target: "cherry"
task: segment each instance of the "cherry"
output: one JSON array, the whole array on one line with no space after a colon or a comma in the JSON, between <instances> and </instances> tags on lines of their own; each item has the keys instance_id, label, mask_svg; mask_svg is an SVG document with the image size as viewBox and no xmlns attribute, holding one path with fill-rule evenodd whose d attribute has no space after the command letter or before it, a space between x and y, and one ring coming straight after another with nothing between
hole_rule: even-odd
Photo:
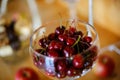
<instances>
[{"instance_id":1,"label":"cherry","mask_svg":"<svg viewBox=\"0 0 120 80\"><path fill-rule=\"evenodd\" d=\"M59 26L61 27L57 27L55 31L55 32L57 35L62 34L64 33L65 27L63 26Z\"/></svg>"},{"instance_id":2,"label":"cherry","mask_svg":"<svg viewBox=\"0 0 120 80\"><path fill-rule=\"evenodd\" d=\"M51 41L51 42L48 47L48 49L53 50L62 50L63 46L63 43L55 40Z\"/></svg>"},{"instance_id":3,"label":"cherry","mask_svg":"<svg viewBox=\"0 0 120 80\"><path fill-rule=\"evenodd\" d=\"M88 49L91 45L85 42L81 41L80 40L78 44L79 48L79 52L83 52L81 51Z\"/></svg>"},{"instance_id":4,"label":"cherry","mask_svg":"<svg viewBox=\"0 0 120 80\"><path fill-rule=\"evenodd\" d=\"M48 39L53 40L57 39L56 38L56 34L54 33L50 33L52 34L48 35Z\"/></svg>"},{"instance_id":5,"label":"cherry","mask_svg":"<svg viewBox=\"0 0 120 80\"><path fill-rule=\"evenodd\" d=\"M84 64L84 60L82 56L83 55L77 54L79 55L75 55L73 59L73 66L76 68L82 68Z\"/></svg>"},{"instance_id":6,"label":"cherry","mask_svg":"<svg viewBox=\"0 0 120 80\"><path fill-rule=\"evenodd\" d=\"M41 69L44 63L45 63L45 59L41 56L35 56L37 55L33 56L33 59L34 63L37 67L41 67Z\"/></svg>"},{"instance_id":7,"label":"cherry","mask_svg":"<svg viewBox=\"0 0 120 80\"><path fill-rule=\"evenodd\" d=\"M65 72L67 67L66 65L66 61L64 60L59 60L57 63L57 71L61 72Z\"/></svg>"},{"instance_id":8,"label":"cherry","mask_svg":"<svg viewBox=\"0 0 120 80\"><path fill-rule=\"evenodd\" d=\"M90 69L88 68L92 67L93 61L91 59L87 59L84 64L84 66L86 69Z\"/></svg>"},{"instance_id":9,"label":"cherry","mask_svg":"<svg viewBox=\"0 0 120 80\"><path fill-rule=\"evenodd\" d=\"M63 73L58 73L55 75L59 78L62 78L66 77L66 73L65 72Z\"/></svg>"},{"instance_id":10,"label":"cherry","mask_svg":"<svg viewBox=\"0 0 120 80\"><path fill-rule=\"evenodd\" d=\"M80 35L82 38L83 34L81 31L77 31L73 34L78 35Z\"/></svg>"},{"instance_id":11,"label":"cherry","mask_svg":"<svg viewBox=\"0 0 120 80\"><path fill-rule=\"evenodd\" d=\"M66 35L69 37L73 37L74 35L72 33L71 34L69 30L65 30L64 33Z\"/></svg>"},{"instance_id":12,"label":"cherry","mask_svg":"<svg viewBox=\"0 0 120 80\"><path fill-rule=\"evenodd\" d=\"M92 40L92 38L88 36L86 36L83 38L83 42L84 41L88 43L90 43Z\"/></svg>"},{"instance_id":13,"label":"cherry","mask_svg":"<svg viewBox=\"0 0 120 80\"><path fill-rule=\"evenodd\" d=\"M67 75L71 77L73 77L79 74L79 70L78 72L75 68L71 67L67 70Z\"/></svg>"},{"instance_id":14,"label":"cherry","mask_svg":"<svg viewBox=\"0 0 120 80\"><path fill-rule=\"evenodd\" d=\"M34 64L37 66L42 66L45 62L44 57L43 57L39 55L39 56L36 54L41 54L44 55L45 51L42 49L36 49L35 51L38 53L34 53L33 58Z\"/></svg>"},{"instance_id":15,"label":"cherry","mask_svg":"<svg viewBox=\"0 0 120 80\"><path fill-rule=\"evenodd\" d=\"M39 45L44 48L48 47L48 46L50 42L46 37L39 40Z\"/></svg>"},{"instance_id":16,"label":"cherry","mask_svg":"<svg viewBox=\"0 0 120 80\"><path fill-rule=\"evenodd\" d=\"M70 46L71 46L75 43L75 39L70 37L68 37L66 41L66 44Z\"/></svg>"},{"instance_id":17,"label":"cherry","mask_svg":"<svg viewBox=\"0 0 120 80\"><path fill-rule=\"evenodd\" d=\"M58 36L58 39L63 42L64 41L66 41L67 37L67 35L63 34L62 34Z\"/></svg>"},{"instance_id":18,"label":"cherry","mask_svg":"<svg viewBox=\"0 0 120 80\"><path fill-rule=\"evenodd\" d=\"M49 57L59 57L59 55L57 51L53 50L49 50L47 54Z\"/></svg>"},{"instance_id":19,"label":"cherry","mask_svg":"<svg viewBox=\"0 0 120 80\"><path fill-rule=\"evenodd\" d=\"M70 33L73 34L76 32L76 28L74 27L70 27L69 30Z\"/></svg>"},{"instance_id":20,"label":"cherry","mask_svg":"<svg viewBox=\"0 0 120 80\"><path fill-rule=\"evenodd\" d=\"M70 57L75 54L75 52L74 48L70 47L71 46L66 46L63 51L64 58L65 57Z\"/></svg>"}]
</instances>

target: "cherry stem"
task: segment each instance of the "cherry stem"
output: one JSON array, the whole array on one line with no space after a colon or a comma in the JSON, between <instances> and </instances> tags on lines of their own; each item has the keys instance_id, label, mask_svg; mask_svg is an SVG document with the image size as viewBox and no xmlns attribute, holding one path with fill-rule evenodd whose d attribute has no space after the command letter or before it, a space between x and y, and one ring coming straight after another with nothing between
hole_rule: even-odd
<instances>
[{"instance_id":1,"label":"cherry stem","mask_svg":"<svg viewBox=\"0 0 120 80\"><path fill-rule=\"evenodd\" d=\"M74 44L71 46L73 47L79 42L80 38L80 36L78 36L78 38Z\"/></svg>"}]
</instances>

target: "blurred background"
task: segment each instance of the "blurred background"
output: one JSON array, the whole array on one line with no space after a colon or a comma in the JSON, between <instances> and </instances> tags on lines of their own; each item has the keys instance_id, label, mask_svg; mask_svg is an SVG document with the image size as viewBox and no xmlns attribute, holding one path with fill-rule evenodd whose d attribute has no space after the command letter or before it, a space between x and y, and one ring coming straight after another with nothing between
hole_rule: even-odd
<instances>
[{"instance_id":1,"label":"blurred background","mask_svg":"<svg viewBox=\"0 0 120 80\"><path fill-rule=\"evenodd\" d=\"M31 34L31 32L41 25L49 21L56 19L60 19L59 13L62 17L63 18L70 18L70 14L69 5L66 1L67 0L0 0L0 39L1 37L0 46L0 54L2 57L0 57L0 65L6 66L8 68L6 69L0 69L0 75L4 73L7 77L0 76L0 80L14 80L15 74L18 69L22 67L31 67L35 69L40 76L41 80L46 80L46 77L41 74L34 66L32 63L32 60L30 59L28 47L29 47L29 37ZM92 6L93 20L93 24L97 31L99 36L100 42L100 47L102 48L120 41L120 0L91 0L93 1ZM4 30L2 26L6 24L8 25L15 21L17 20L17 22L15 24L15 32L17 32L12 34L18 34L18 38L20 39L21 44L19 45L23 46L19 48L17 52L15 49L15 53L17 53L17 55L10 55L10 54L6 52L6 55L3 55L2 52L3 46L6 45L1 43L4 43L4 40L2 40L1 36L3 36L4 32ZM76 11L76 15L78 18L87 22L89 22L88 17L89 6L89 1L87 0L76 0L76 2L74 8ZM100 80L102 79L94 75L93 71L90 71L89 73L80 79L78 80ZM116 61L117 69L116 67L117 74L120 74L120 68L119 70L120 64L119 60L120 56L115 53L113 53L112 58ZM120 77L117 75L116 77L104 78L104 80L120 80ZM24 51L24 54L18 54L22 52L19 51ZM16 56L19 57L21 57L17 60ZM13 56L9 58L5 56ZM28 44L23 43L25 42L28 42ZM25 48L27 51L22 50ZM2 58L4 57L2 56L6 57L7 58ZM11 50L11 48L8 49ZM11 72L11 74L8 73ZM2 2L5 1L7 2Z\"/></svg>"}]
</instances>

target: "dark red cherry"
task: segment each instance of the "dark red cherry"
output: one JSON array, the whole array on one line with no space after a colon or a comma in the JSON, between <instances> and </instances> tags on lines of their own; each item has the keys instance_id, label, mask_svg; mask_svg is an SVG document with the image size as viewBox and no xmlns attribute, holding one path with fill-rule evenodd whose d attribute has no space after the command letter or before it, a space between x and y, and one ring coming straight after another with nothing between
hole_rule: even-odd
<instances>
[{"instance_id":1,"label":"dark red cherry","mask_svg":"<svg viewBox=\"0 0 120 80\"><path fill-rule=\"evenodd\" d=\"M64 58L65 57L70 57L75 54L75 52L74 48L70 47L71 46L66 46L63 51Z\"/></svg>"},{"instance_id":2,"label":"dark red cherry","mask_svg":"<svg viewBox=\"0 0 120 80\"><path fill-rule=\"evenodd\" d=\"M73 34L78 35L80 35L82 38L83 34L81 31L77 31Z\"/></svg>"},{"instance_id":3,"label":"dark red cherry","mask_svg":"<svg viewBox=\"0 0 120 80\"><path fill-rule=\"evenodd\" d=\"M66 41L66 43L68 46L72 46L75 42L75 39L70 37L68 37Z\"/></svg>"},{"instance_id":4,"label":"dark red cherry","mask_svg":"<svg viewBox=\"0 0 120 80\"><path fill-rule=\"evenodd\" d=\"M76 68L82 68L84 64L84 60L82 55L78 54L79 55L75 55L73 59L73 66Z\"/></svg>"},{"instance_id":5,"label":"dark red cherry","mask_svg":"<svg viewBox=\"0 0 120 80\"><path fill-rule=\"evenodd\" d=\"M46 37L39 40L39 45L44 48L48 47L48 46L50 42Z\"/></svg>"},{"instance_id":6,"label":"dark red cherry","mask_svg":"<svg viewBox=\"0 0 120 80\"><path fill-rule=\"evenodd\" d=\"M35 55L33 57L34 64L38 67L41 67L42 69L42 67L45 62L44 57Z\"/></svg>"},{"instance_id":7,"label":"dark red cherry","mask_svg":"<svg viewBox=\"0 0 120 80\"><path fill-rule=\"evenodd\" d=\"M76 32L76 28L74 27L70 27L69 30L70 33L73 34Z\"/></svg>"},{"instance_id":8,"label":"dark red cherry","mask_svg":"<svg viewBox=\"0 0 120 80\"><path fill-rule=\"evenodd\" d=\"M47 54L49 57L59 57L59 55L57 51L53 50L49 50Z\"/></svg>"},{"instance_id":9,"label":"dark red cherry","mask_svg":"<svg viewBox=\"0 0 120 80\"><path fill-rule=\"evenodd\" d=\"M63 46L63 43L58 41L53 40L53 42L52 40L48 47L49 50L62 50Z\"/></svg>"},{"instance_id":10,"label":"dark red cherry","mask_svg":"<svg viewBox=\"0 0 120 80\"><path fill-rule=\"evenodd\" d=\"M63 26L59 26L61 27L57 27L55 31L55 32L57 35L62 34L64 33L65 27Z\"/></svg>"},{"instance_id":11,"label":"dark red cherry","mask_svg":"<svg viewBox=\"0 0 120 80\"><path fill-rule=\"evenodd\" d=\"M64 60L59 60L57 63L57 71L60 72L66 72L66 67L67 69L66 65L66 61Z\"/></svg>"},{"instance_id":12,"label":"dark red cherry","mask_svg":"<svg viewBox=\"0 0 120 80\"><path fill-rule=\"evenodd\" d=\"M55 75L59 78L65 78L66 76L66 72L62 72L64 73L58 73Z\"/></svg>"},{"instance_id":13,"label":"dark red cherry","mask_svg":"<svg viewBox=\"0 0 120 80\"><path fill-rule=\"evenodd\" d=\"M83 38L83 42L84 41L88 43L90 43L92 40L92 38L88 36L86 36Z\"/></svg>"},{"instance_id":14,"label":"dark red cherry","mask_svg":"<svg viewBox=\"0 0 120 80\"><path fill-rule=\"evenodd\" d=\"M84 64L84 67L87 69L91 68L93 63L94 62L90 59L87 59Z\"/></svg>"},{"instance_id":15,"label":"dark red cherry","mask_svg":"<svg viewBox=\"0 0 120 80\"><path fill-rule=\"evenodd\" d=\"M52 34L48 35L48 39L53 40L57 39L56 38L56 34L54 33L50 33Z\"/></svg>"},{"instance_id":16,"label":"dark red cherry","mask_svg":"<svg viewBox=\"0 0 120 80\"><path fill-rule=\"evenodd\" d=\"M74 68L75 67L70 67L67 71L67 75L71 77L73 77L79 74L79 71Z\"/></svg>"},{"instance_id":17,"label":"dark red cherry","mask_svg":"<svg viewBox=\"0 0 120 80\"><path fill-rule=\"evenodd\" d=\"M64 41L66 41L67 37L67 35L63 34L62 34L58 36L58 39L63 42Z\"/></svg>"}]
</instances>

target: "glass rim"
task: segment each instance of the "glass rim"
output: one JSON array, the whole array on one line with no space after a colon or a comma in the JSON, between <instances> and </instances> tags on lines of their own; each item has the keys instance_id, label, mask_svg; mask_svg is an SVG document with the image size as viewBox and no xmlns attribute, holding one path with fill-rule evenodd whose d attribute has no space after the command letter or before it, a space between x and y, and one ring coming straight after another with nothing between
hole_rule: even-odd
<instances>
[{"instance_id":1,"label":"glass rim","mask_svg":"<svg viewBox=\"0 0 120 80\"><path fill-rule=\"evenodd\" d=\"M43 25L39 26L38 28L34 30L30 38L30 45L29 49L31 49L34 53L35 51L35 54L48 58L57 59L55 58L60 59L65 59L70 58L74 56L76 55L72 55L71 57L50 57L39 53L33 49L32 43L33 39L32 39L35 33L40 30L40 29L44 27L44 25L46 25L50 23L50 22L59 21L57 20L53 20L49 22L48 22ZM85 25L87 25L92 28L95 33L95 38L91 46L85 50L81 52L81 54L88 51L89 50L93 47L93 44L94 46L97 41L98 40L99 40L97 31L96 30L92 25L82 20L78 19L76 19L76 20ZM74 19L65 19L67 21L72 20ZM62 19L62 21L63 21L63 20Z\"/></svg>"}]
</instances>

